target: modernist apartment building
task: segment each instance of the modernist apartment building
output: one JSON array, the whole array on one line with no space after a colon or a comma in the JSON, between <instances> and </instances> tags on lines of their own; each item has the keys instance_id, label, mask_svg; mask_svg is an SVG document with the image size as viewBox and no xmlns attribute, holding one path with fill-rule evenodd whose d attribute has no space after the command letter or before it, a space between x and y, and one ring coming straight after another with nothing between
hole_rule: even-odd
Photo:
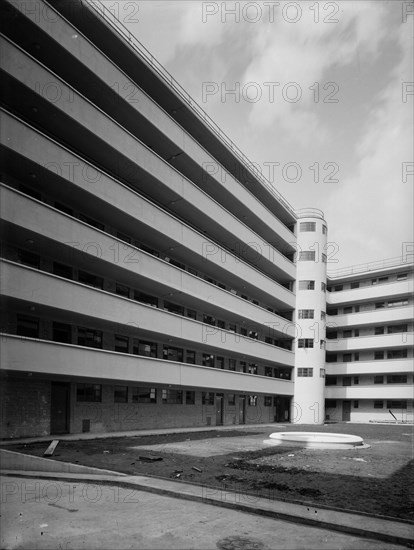
<instances>
[{"instance_id":1,"label":"modernist apartment building","mask_svg":"<svg viewBox=\"0 0 414 550\"><path fill-rule=\"evenodd\" d=\"M319 209L296 211L263 178L251 171L246 158L140 44L106 11L82 1L12 1L3 3L1 49L2 96L1 129L1 336L2 438L146 428L280 422L319 424L328 421L412 420L413 298L413 267L406 259L377 270L326 277L328 225Z\"/></svg>"}]
</instances>

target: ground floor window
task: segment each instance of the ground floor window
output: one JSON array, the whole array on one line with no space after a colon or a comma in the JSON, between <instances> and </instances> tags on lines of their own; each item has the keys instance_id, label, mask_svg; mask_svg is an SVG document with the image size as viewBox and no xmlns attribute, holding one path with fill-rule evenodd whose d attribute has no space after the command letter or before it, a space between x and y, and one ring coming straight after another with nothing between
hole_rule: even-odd
<instances>
[{"instance_id":1,"label":"ground floor window","mask_svg":"<svg viewBox=\"0 0 414 550\"><path fill-rule=\"evenodd\" d=\"M186 404L189 405L194 405L195 403L195 391L186 391Z\"/></svg>"},{"instance_id":2,"label":"ground floor window","mask_svg":"<svg viewBox=\"0 0 414 550\"><path fill-rule=\"evenodd\" d=\"M128 401L128 386L120 386L116 385L114 389L114 402L119 403L127 403Z\"/></svg>"},{"instance_id":3,"label":"ground floor window","mask_svg":"<svg viewBox=\"0 0 414 550\"><path fill-rule=\"evenodd\" d=\"M154 388L136 387L132 387L132 402L137 403L156 403L157 399L157 390Z\"/></svg>"},{"instance_id":4,"label":"ground floor window","mask_svg":"<svg viewBox=\"0 0 414 550\"><path fill-rule=\"evenodd\" d=\"M205 405L214 405L214 393L212 392L202 392L202 404Z\"/></svg>"},{"instance_id":5,"label":"ground floor window","mask_svg":"<svg viewBox=\"0 0 414 550\"><path fill-rule=\"evenodd\" d=\"M77 383L77 402L102 402L102 385L97 384Z\"/></svg>"},{"instance_id":6,"label":"ground floor window","mask_svg":"<svg viewBox=\"0 0 414 550\"><path fill-rule=\"evenodd\" d=\"M183 404L183 391L181 390L169 389L163 389L162 392L162 402L165 404Z\"/></svg>"}]
</instances>

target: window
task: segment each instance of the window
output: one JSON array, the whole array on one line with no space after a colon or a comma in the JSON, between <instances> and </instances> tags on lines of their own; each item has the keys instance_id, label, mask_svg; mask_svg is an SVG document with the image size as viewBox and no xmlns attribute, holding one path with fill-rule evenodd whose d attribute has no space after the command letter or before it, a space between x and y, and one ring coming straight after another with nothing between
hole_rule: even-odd
<instances>
[{"instance_id":1,"label":"window","mask_svg":"<svg viewBox=\"0 0 414 550\"><path fill-rule=\"evenodd\" d=\"M77 402L102 402L102 385L98 384L77 383Z\"/></svg>"},{"instance_id":2,"label":"window","mask_svg":"<svg viewBox=\"0 0 414 550\"><path fill-rule=\"evenodd\" d=\"M137 403L156 403L157 399L157 392L156 388L136 387L132 387L132 402Z\"/></svg>"},{"instance_id":3,"label":"window","mask_svg":"<svg viewBox=\"0 0 414 550\"><path fill-rule=\"evenodd\" d=\"M327 354L326 358L326 362L328 363L332 363L337 362L337 354Z\"/></svg>"},{"instance_id":4,"label":"window","mask_svg":"<svg viewBox=\"0 0 414 550\"><path fill-rule=\"evenodd\" d=\"M323 253L322 252L321 257L322 263L327 263L327 255Z\"/></svg>"},{"instance_id":5,"label":"window","mask_svg":"<svg viewBox=\"0 0 414 550\"><path fill-rule=\"evenodd\" d=\"M385 302L379 302L375 303L375 309L380 309L385 308Z\"/></svg>"},{"instance_id":6,"label":"window","mask_svg":"<svg viewBox=\"0 0 414 550\"><path fill-rule=\"evenodd\" d=\"M374 384L383 384L384 382L384 377L381 375L377 375L375 376L374 377Z\"/></svg>"},{"instance_id":7,"label":"window","mask_svg":"<svg viewBox=\"0 0 414 550\"><path fill-rule=\"evenodd\" d=\"M306 339L298 339L298 347L301 348L313 348L314 346L314 340L305 338Z\"/></svg>"},{"instance_id":8,"label":"window","mask_svg":"<svg viewBox=\"0 0 414 550\"><path fill-rule=\"evenodd\" d=\"M407 375L387 375L387 383L390 384L400 384L407 383Z\"/></svg>"},{"instance_id":9,"label":"window","mask_svg":"<svg viewBox=\"0 0 414 550\"><path fill-rule=\"evenodd\" d=\"M54 205L55 208L71 216L73 215L73 210L69 207L59 202L55 202Z\"/></svg>"},{"instance_id":10,"label":"window","mask_svg":"<svg viewBox=\"0 0 414 550\"><path fill-rule=\"evenodd\" d=\"M104 281L102 277L97 276L90 273L79 270L78 275L78 280L79 282L92 287L96 288L103 289L103 287Z\"/></svg>"},{"instance_id":11,"label":"window","mask_svg":"<svg viewBox=\"0 0 414 550\"><path fill-rule=\"evenodd\" d=\"M355 352L354 355L354 361L359 361L359 352Z\"/></svg>"},{"instance_id":12,"label":"window","mask_svg":"<svg viewBox=\"0 0 414 550\"><path fill-rule=\"evenodd\" d=\"M184 314L184 307L177 304L172 303L167 301L164 301L164 310L166 310L170 312L171 313L177 314L183 316Z\"/></svg>"},{"instance_id":13,"label":"window","mask_svg":"<svg viewBox=\"0 0 414 550\"><path fill-rule=\"evenodd\" d=\"M314 310L312 309L303 309L298 311L298 318L301 319L314 319Z\"/></svg>"},{"instance_id":14,"label":"window","mask_svg":"<svg viewBox=\"0 0 414 550\"><path fill-rule=\"evenodd\" d=\"M197 318L197 312L194 310L188 309L187 312L187 317L196 320Z\"/></svg>"},{"instance_id":15,"label":"window","mask_svg":"<svg viewBox=\"0 0 414 550\"><path fill-rule=\"evenodd\" d=\"M313 368L298 368L298 374L297 372L298 377L313 377Z\"/></svg>"},{"instance_id":16,"label":"window","mask_svg":"<svg viewBox=\"0 0 414 550\"><path fill-rule=\"evenodd\" d=\"M224 357L222 357L218 356L217 359L216 364L216 368L223 369L224 369Z\"/></svg>"},{"instance_id":17,"label":"window","mask_svg":"<svg viewBox=\"0 0 414 550\"><path fill-rule=\"evenodd\" d=\"M195 403L195 391L186 391L185 394L185 403L188 405L194 405Z\"/></svg>"},{"instance_id":18,"label":"window","mask_svg":"<svg viewBox=\"0 0 414 550\"><path fill-rule=\"evenodd\" d=\"M163 359L173 361L179 362L183 362L183 349L174 347L164 346L163 349Z\"/></svg>"},{"instance_id":19,"label":"window","mask_svg":"<svg viewBox=\"0 0 414 550\"><path fill-rule=\"evenodd\" d=\"M321 290L322 292L326 292L326 284L322 282L321 283Z\"/></svg>"},{"instance_id":20,"label":"window","mask_svg":"<svg viewBox=\"0 0 414 550\"><path fill-rule=\"evenodd\" d=\"M351 282L350 287L352 289L354 289L359 288L360 284L359 282Z\"/></svg>"},{"instance_id":21,"label":"window","mask_svg":"<svg viewBox=\"0 0 414 550\"><path fill-rule=\"evenodd\" d=\"M387 359L396 359L407 358L407 349L402 349L400 350L389 350L387 353Z\"/></svg>"},{"instance_id":22,"label":"window","mask_svg":"<svg viewBox=\"0 0 414 550\"><path fill-rule=\"evenodd\" d=\"M301 222L299 225L299 231L302 232L315 232L316 230L316 223L314 222Z\"/></svg>"},{"instance_id":23,"label":"window","mask_svg":"<svg viewBox=\"0 0 414 550\"><path fill-rule=\"evenodd\" d=\"M376 279L372 279L371 281L371 285L376 285L378 282L378 280Z\"/></svg>"},{"instance_id":24,"label":"window","mask_svg":"<svg viewBox=\"0 0 414 550\"><path fill-rule=\"evenodd\" d=\"M277 378L289 380L291 379L291 369L289 368L283 367L279 367L274 369L274 377Z\"/></svg>"},{"instance_id":25,"label":"window","mask_svg":"<svg viewBox=\"0 0 414 550\"><path fill-rule=\"evenodd\" d=\"M407 332L407 324L403 324L399 325L396 325L388 326L387 330L388 334L398 333Z\"/></svg>"},{"instance_id":26,"label":"window","mask_svg":"<svg viewBox=\"0 0 414 550\"><path fill-rule=\"evenodd\" d=\"M117 403L127 403L128 401L128 388L129 387L125 386L116 385L114 389L114 402Z\"/></svg>"},{"instance_id":27,"label":"window","mask_svg":"<svg viewBox=\"0 0 414 550\"><path fill-rule=\"evenodd\" d=\"M359 376L355 376L354 375L353 380L354 385L359 385Z\"/></svg>"},{"instance_id":28,"label":"window","mask_svg":"<svg viewBox=\"0 0 414 550\"><path fill-rule=\"evenodd\" d=\"M300 253L299 251L299 256L298 260L301 261L315 261L315 251L301 251Z\"/></svg>"},{"instance_id":29,"label":"window","mask_svg":"<svg viewBox=\"0 0 414 550\"><path fill-rule=\"evenodd\" d=\"M389 278L387 277L379 277L378 282L381 283L387 282Z\"/></svg>"},{"instance_id":30,"label":"window","mask_svg":"<svg viewBox=\"0 0 414 550\"><path fill-rule=\"evenodd\" d=\"M270 407L271 405L272 407L272 396L270 395L265 395L264 398L264 406Z\"/></svg>"},{"instance_id":31,"label":"window","mask_svg":"<svg viewBox=\"0 0 414 550\"><path fill-rule=\"evenodd\" d=\"M68 324L61 323L57 322L53 322L53 341L58 342L67 343L71 343L71 326Z\"/></svg>"},{"instance_id":32,"label":"window","mask_svg":"<svg viewBox=\"0 0 414 550\"><path fill-rule=\"evenodd\" d=\"M326 341L323 339L321 339L320 342L320 349L325 349L326 347Z\"/></svg>"},{"instance_id":33,"label":"window","mask_svg":"<svg viewBox=\"0 0 414 550\"><path fill-rule=\"evenodd\" d=\"M407 401L403 400L388 400L387 403L387 408L390 409L394 408L395 409L407 409Z\"/></svg>"},{"instance_id":34,"label":"window","mask_svg":"<svg viewBox=\"0 0 414 550\"><path fill-rule=\"evenodd\" d=\"M328 408L336 408L336 400L330 399L326 399L325 402L325 407Z\"/></svg>"},{"instance_id":35,"label":"window","mask_svg":"<svg viewBox=\"0 0 414 550\"><path fill-rule=\"evenodd\" d=\"M214 326L215 326L216 322L215 318L213 316L209 315L203 314L203 323L208 324Z\"/></svg>"},{"instance_id":36,"label":"window","mask_svg":"<svg viewBox=\"0 0 414 550\"><path fill-rule=\"evenodd\" d=\"M58 276L68 279L72 279L73 277L73 272L71 267L64 264L62 264L58 262L54 262L53 265L53 273Z\"/></svg>"},{"instance_id":37,"label":"window","mask_svg":"<svg viewBox=\"0 0 414 550\"><path fill-rule=\"evenodd\" d=\"M77 341L78 345L95 348L102 349L103 334L102 331L90 329L83 327L77 327L78 335Z\"/></svg>"},{"instance_id":38,"label":"window","mask_svg":"<svg viewBox=\"0 0 414 550\"><path fill-rule=\"evenodd\" d=\"M352 337L352 330L343 330L343 334L342 336L343 338L347 338Z\"/></svg>"},{"instance_id":39,"label":"window","mask_svg":"<svg viewBox=\"0 0 414 550\"><path fill-rule=\"evenodd\" d=\"M156 358L157 356L157 345L156 343L134 339L133 342L133 354L138 355Z\"/></svg>"},{"instance_id":40,"label":"window","mask_svg":"<svg viewBox=\"0 0 414 550\"><path fill-rule=\"evenodd\" d=\"M210 392L202 392L202 404L205 405L214 405L214 393Z\"/></svg>"},{"instance_id":41,"label":"window","mask_svg":"<svg viewBox=\"0 0 414 550\"><path fill-rule=\"evenodd\" d=\"M247 336L247 329L243 327L240 327L240 334L243 336Z\"/></svg>"},{"instance_id":42,"label":"window","mask_svg":"<svg viewBox=\"0 0 414 550\"><path fill-rule=\"evenodd\" d=\"M234 406L235 404L235 394L228 394L228 405Z\"/></svg>"},{"instance_id":43,"label":"window","mask_svg":"<svg viewBox=\"0 0 414 550\"><path fill-rule=\"evenodd\" d=\"M299 283L299 290L314 290L315 286L315 281L313 280L300 280Z\"/></svg>"},{"instance_id":44,"label":"window","mask_svg":"<svg viewBox=\"0 0 414 550\"><path fill-rule=\"evenodd\" d=\"M136 290L134 292L134 300L138 301L145 304L149 305L153 307L158 307L158 298Z\"/></svg>"},{"instance_id":45,"label":"window","mask_svg":"<svg viewBox=\"0 0 414 550\"><path fill-rule=\"evenodd\" d=\"M354 337L359 337L360 334L359 329L354 329Z\"/></svg>"},{"instance_id":46,"label":"window","mask_svg":"<svg viewBox=\"0 0 414 550\"><path fill-rule=\"evenodd\" d=\"M384 334L384 327L375 327L374 330L374 334L376 335L380 335Z\"/></svg>"},{"instance_id":47,"label":"window","mask_svg":"<svg viewBox=\"0 0 414 550\"><path fill-rule=\"evenodd\" d=\"M322 234L327 234L327 227L326 225L322 225Z\"/></svg>"},{"instance_id":48,"label":"window","mask_svg":"<svg viewBox=\"0 0 414 550\"><path fill-rule=\"evenodd\" d=\"M343 377L342 382L342 386L351 386L352 379L350 378L352 377Z\"/></svg>"},{"instance_id":49,"label":"window","mask_svg":"<svg viewBox=\"0 0 414 550\"><path fill-rule=\"evenodd\" d=\"M258 373L258 367L257 365L253 363L249 363L248 368L248 373L251 374L257 375Z\"/></svg>"},{"instance_id":50,"label":"window","mask_svg":"<svg viewBox=\"0 0 414 550\"><path fill-rule=\"evenodd\" d=\"M219 320L217 320L217 327L221 329L225 329L226 328L225 325L225 321Z\"/></svg>"},{"instance_id":51,"label":"window","mask_svg":"<svg viewBox=\"0 0 414 550\"><path fill-rule=\"evenodd\" d=\"M347 353L343 354L342 358L343 362L348 362L352 361L352 354L350 353Z\"/></svg>"},{"instance_id":52,"label":"window","mask_svg":"<svg viewBox=\"0 0 414 550\"><path fill-rule=\"evenodd\" d=\"M353 404L353 408L359 408L359 402L358 400L354 400Z\"/></svg>"},{"instance_id":53,"label":"window","mask_svg":"<svg viewBox=\"0 0 414 550\"><path fill-rule=\"evenodd\" d=\"M354 311L355 313L359 313L360 309L360 307L361 306L358 305L354 306Z\"/></svg>"},{"instance_id":54,"label":"window","mask_svg":"<svg viewBox=\"0 0 414 550\"><path fill-rule=\"evenodd\" d=\"M24 336L34 338L39 338L39 319L33 317L17 315L17 321L16 334L20 336Z\"/></svg>"},{"instance_id":55,"label":"window","mask_svg":"<svg viewBox=\"0 0 414 550\"><path fill-rule=\"evenodd\" d=\"M40 268L40 256L32 252L27 251L20 249L18 251L18 259L19 263L38 269Z\"/></svg>"},{"instance_id":56,"label":"window","mask_svg":"<svg viewBox=\"0 0 414 550\"><path fill-rule=\"evenodd\" d=\"M335 376L327 376L325 380L325 385L328 386L337 385L337 377Z\"/></svg>"},{"instance_id":57,"label":"window","mask_svg":"<svg viewBox=\"0 0 414 550\"><path fill-rule=\"evenodd\" d=\"M338 308L328 308L327 313L329 316L333 316L338 315Z\"/></svg>"},{"instance_id":58,"label":"window","mask_svg":"<svg viewBox=\"0 0 414 550\"><path fill-rule=\"evenodd\" d=\"M273 339L267 336L265 338L265 343L270 344L274 345L273 344Z\"/></svg>"},{"instance_id":59,"label":"window","mask_svg":"<svg viewBox=\"0 0 414 550\"><path fill-rule=\"evenodd\" d=\"M183 404L183 392L182 390L170 389L163 389L162 392L162 403L165 404Z\"/></svg>"},{"instance_id":60,"label":"window","mask_svg":"<svg viewBox=\"0 0 414 550\"><path fill-rule=\"evenodd\" d=\"M202 365L208 367L214 368L215 364L215 357L214 355L204 354L202 356Z\"/></svg>"},{"instance_id":61,"label":"window","mask_svg":"<svg viewBox=\"0 0 414 550\"><path fill-rule=\"evenodd\" d=\"M352 306L347 306L343 308L343 313L346 314L352 313Z\"/></svg>"},{"instance_id":62,"label":"window","mask_svg":"<svg viewBox=\"0 0 414 550\"><path fill-rule=\"evenodd\" d=\"M128 286L121 284L117 282L116 285L116 294L124 297L129 298L130 293L130 289Z\"/></svg>"},{"instance_id":63,"label":"window","mask_svg":"<svg viewBox=\"0 0 414 550\"><path fill-rule=\"evenodd\" d=\"M408 273L403 273L401 274L397 274L397 281L403 280L407 279L408 275Z\"/></svg>"},{"instance_id":64,"label":"window","mask_svg":"<svg viewBox=\"0 0 414 550\"><path fill-rule=\"evenodd\" d=\"M196 360L196 352L194 351L187 350L186 353L186 358L185 362L189 364L195 364Z\"/></svg>"},{"instance_id":65,"label":"window","mask_svg":"<svg viewBox=\"0 0 414 550\"><path fill-rule=\"evenodd\" d=\"M115 351L118 352L125 353L129 353L129 338L118 335L115 335Z\"/></svg>"},{"instance_id":66,"label":"window","mask_svg":"<svg viewBox=\"0 0 414 550\"><path fill-rule=\"evenodd\" d=\"M319 370L320 374L320 378L325 378L325 370L324 368L320 368Z\"/></svg>"},{"instance_id":67,"label":"window","mask_svg":"<svg viewBox=\"0 0 414 550\"><path fill-rule=\"evenodd\" d=\"M104 231L105 227L102 223L91 218L83 214L79 214L79 219L84 222L94 227L103 231Z\"/></svg>"},{"instance_id":68,"label":"window","mask_svg":"<svg viewBox=\"0 0 414 550\"><path fill-rule=\"evenodd\" d=\"M240 361L239 372L246 373L247 369L247 365L245 361Z\"/></svg>"},{"instance_id":69,"label":"window","mask_svg":"<svg viewBox=\"0 0 414 550\"><path fill-rule=\"evenodd\" d=\"M326 312L322 311L321 310L320 319L322 320L326 320Z\"/></svg>"},{"instance_id":70,"label":"window","mask_svg":"<svg viewBox=\"0 0 414 550\"><path fill-rule=\"evenodd\" d=\"M374 403L374 409L382 409L383 407L383 401L381 400L375 400Z\"/></svg>"},{"instance_id":71,"label":"window","mask_svg":"<svg viewBox=\"0 0 414 550\"><path fill-rule=\"evenodd\" d=\"M248 405L256 407L257 405L257 395L249 395L248 398Z\"/></svg>"},{"instance_id":72,"label":"window","mask_svg":"<svg viewBox=\"0 0 414 550\"><path fill-rule=\"evenodd\" d=\"M376 360L380 360L384 359L384 352L382 351L375 351L374 354L374 359Z\"/></svg>"},{"instance_id":73,"label":"window","mask_svg":"<svg viewBox=\"0 0 414 550\"><path fill-rule=\"evenodd\" d=\"M236 371L236 359L229 359L229 370L232 371Z\"/></svg>"},{"instance_id":74,"label":"window","mask_svg":"<svg viewBox=\"0 0 414 550\"><path fill-rule=\"evenodd\" d=\"M265 366L264 371L264 376L269 377L273 377L273 368L268 366Z\"/></svg>"},{"instance_id":75,"label":"window","mask_svg":"<svg viewBox=\"0 0 414 550\"><path fill-rule=\"evenodd\" d=\"M396 301L389 301L388 303L388 307L399 307L408 305L408 300L398 300Z\"/></svg>"},{"instance_id":76,"label":"window","mask_svg":"<svg viewBox=\"0 0 414 550\"><path fill-rule=\"evenodd\" d=\"M117 232L117 238L129 244L132 242L131 237L128 236L120 232Z\"/></svg>"}]
</instances>

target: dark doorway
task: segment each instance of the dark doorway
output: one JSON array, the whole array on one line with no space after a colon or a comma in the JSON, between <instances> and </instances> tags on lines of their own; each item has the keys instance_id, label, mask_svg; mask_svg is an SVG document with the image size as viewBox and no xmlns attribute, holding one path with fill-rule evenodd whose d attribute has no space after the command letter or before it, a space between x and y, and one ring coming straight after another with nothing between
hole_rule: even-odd
<instances>
[{"instance_id":1,"label":"dark doorway","mask_svg":"<svg viewBox=\"0 0 414 550\"><path fill-rule=\"evenodd\" d=\"M70 401L69 397L70 385L69 383L53 382L51 384L51 434L60 434L69 433L69 405Z\"/></svg>"},{"instance_id":2,"label":"dark doorway","mask_svg":"<svg viewBox=\"0 0 414 550\"><path fill-rule=\"evenodd\" d=\"M245 424L246 422L246 396L240 394L239 399L239 424Z\"/></svg>"},{"instance_id":3,"label":"dark doorway","mask_svg":"<svg viewBox=\"0 0 414 550\"><path fill-rule=\"evenodd\" d=\"M351 407L351 401L343 401L342 417L342 421L350 421Z\"/></svg>"},{"instance_id":4,"label":"dark doorway","mask_svg":"<svg viewBox=\"0 0 414 550\"><path fill-rule=\"evenodd\" d=\"M216 425L223 425L223 408L224 398L223 394L216 394Z\"/></svg>"},{"instance_id":5,"label":"dark doorway","mask_svg":"<svg viewBox=\"0 0 414 550\"><path fill-rule=\"evenodd\" d=\"M290 398L282 396L276 396L274 399L274 422L290 422Z\"/></svg>"}]
</instances>

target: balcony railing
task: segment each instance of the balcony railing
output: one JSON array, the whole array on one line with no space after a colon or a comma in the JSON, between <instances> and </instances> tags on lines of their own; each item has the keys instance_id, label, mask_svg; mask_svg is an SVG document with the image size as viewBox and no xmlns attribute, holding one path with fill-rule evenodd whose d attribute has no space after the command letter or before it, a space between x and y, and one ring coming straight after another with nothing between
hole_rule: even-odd
<instances>
[{"instance_id":1,"label":"balcony railing","mask_svg":"<svg viewBox=\"0 0 414 550\"><path fill-rule=\"evenodd\" d=\"M356 274L384 269L390 267L394 267L406 266L407 268L412 266L414 261L414 257L411 253L411 259L400 256L392 258L379 261L362 264L359 264L352 266L336 270L328 271L328 278L337 278L342 277L348 275Z\"/></svg>"}]
</instances>

